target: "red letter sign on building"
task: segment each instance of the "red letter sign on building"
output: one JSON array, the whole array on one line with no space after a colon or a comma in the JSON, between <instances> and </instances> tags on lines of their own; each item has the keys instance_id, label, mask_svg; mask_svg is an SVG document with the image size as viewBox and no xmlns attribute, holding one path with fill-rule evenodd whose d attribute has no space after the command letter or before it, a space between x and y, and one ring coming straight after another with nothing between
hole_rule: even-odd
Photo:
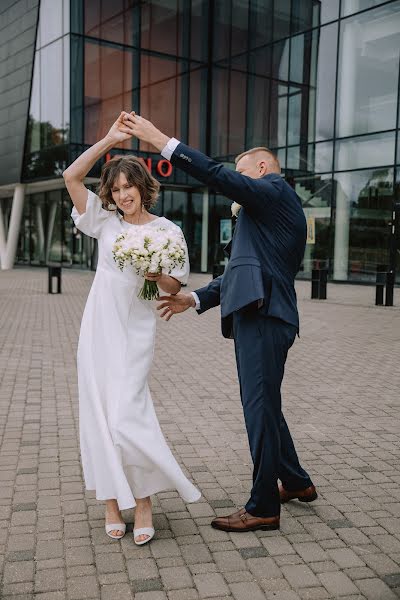
<instances>
[{"instance_id":1,"label":"red letter sign on building","mask_svg":"<svg viewBox=\"0 0 400 600\"><path fill-rule=\"evenodd\" d=\"M168 160L164 159L160 159L157 163L156 168L157 173L162 177L167 178L172 174L173 168L172 164ZM153 164L152 158L148 157L148 158L139 157L139 160L146 166L150 173L152 172ZM107 152L105 156L105 163L112 159L111 153Z\"/></svg>"}]
</instances>

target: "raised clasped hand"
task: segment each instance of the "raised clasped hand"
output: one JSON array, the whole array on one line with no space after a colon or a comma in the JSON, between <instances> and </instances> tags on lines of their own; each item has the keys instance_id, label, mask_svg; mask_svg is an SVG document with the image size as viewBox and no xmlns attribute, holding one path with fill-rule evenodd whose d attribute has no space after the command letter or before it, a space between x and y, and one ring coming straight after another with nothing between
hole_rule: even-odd
<instances>
[{"instance_id":1,"label":"raised clasped hand","mask_svg":"<svg viewBox=\"0 0 400 600\"><path fill-rule=\"evenodd\" d=\"M131 130L126 123L126 116L129 114L125 111L122 111L117 119L113 124L108 132L106 137L110 139L114 144L120 143L128 140L132 138L133 134Z\"/></svg>"}]
</instances>

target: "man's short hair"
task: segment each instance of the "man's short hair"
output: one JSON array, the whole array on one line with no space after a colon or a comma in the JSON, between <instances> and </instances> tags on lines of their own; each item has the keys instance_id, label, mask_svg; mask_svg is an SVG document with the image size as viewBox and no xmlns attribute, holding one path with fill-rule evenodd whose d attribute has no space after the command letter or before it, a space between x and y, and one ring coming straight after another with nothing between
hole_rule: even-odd
<instances>
[{"instance_id":1,"label":"man's short hair","mask_svg":"<svg viewBox=\"0 0 400 600\"><path fill-rule=\"evenodd\" d=\"M266 147L255 147L241 153L237 156L235 158L235 164L237 164L241 158L245 156L246 155L250 155L261 151L267 153L271 158L271 159L275 164L276 168L281 169L279 160L277 156L269 149Z\"/></svg>"}]
</instances>

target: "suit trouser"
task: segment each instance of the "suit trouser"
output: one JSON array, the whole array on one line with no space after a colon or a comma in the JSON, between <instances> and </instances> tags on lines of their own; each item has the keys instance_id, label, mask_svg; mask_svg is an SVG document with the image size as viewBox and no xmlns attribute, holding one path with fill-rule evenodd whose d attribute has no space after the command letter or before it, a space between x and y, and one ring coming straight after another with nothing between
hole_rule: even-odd
<instances>
[{"instance_id":1,"label":"suit trouser","mask_svg":"<svg viewBox=\"0 0 400 600\"><path fill-rule=\"evenodd\" d=\"M241 397L252 459L254 464L253 479L253 486L246 510L254 516L266 517L280 515L280 502L277 479L280 479L285 489L294 491L304 489L312 484L310 477L300 465L291 435L281 410L281 386L287 354L295 339L297 331L296 327L278 319L265 316L256 309L245 309L233 313L233 328Z\"/></svg>"}]
</instances>

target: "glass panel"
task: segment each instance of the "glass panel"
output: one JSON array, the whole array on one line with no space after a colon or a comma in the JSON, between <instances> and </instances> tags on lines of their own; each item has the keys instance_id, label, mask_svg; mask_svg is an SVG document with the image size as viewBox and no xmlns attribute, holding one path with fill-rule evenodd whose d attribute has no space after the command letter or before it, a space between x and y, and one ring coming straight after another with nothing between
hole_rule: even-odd
<instances>
[{"instance_id":1,"label":"glass panel","mask_svg":"<svg viewBox=\"0 0 400 600\"><path fill-rule=\"evenodd\" d=\"M234 71L231 71L230 82L229 121L228 150L229 155L241 153L245 148L245 128L246 106L246 88L247 78L245 74Z\"/></svg>"},{"instance_id":2,"label":"glass panel","mask_svg":"<svg viewBox=\"0 0 400 600\"><path fill-rule=\"evenodd\" d=\"M40 59L41 55L40 52L36 52L34 59L34 68L32 84L30 105L28 129L27 134L27 146L28 152L35 152L40 150L40 122L41 118L40 105Z\"/></svg>"},{"instance_id":3,"label":"glass panel","mask_svg":"<svg viewBox=\"0 0 400 600\"><path fill-rule=\"evenodd\" d=\"M140 92L140 112L148 119L155 122L160 130L170 132L179 140L182 136L182 123L186 118L187 105L183 110L182 103L182 78L179 74L183 65L174 59L166 59L154 56L141 55ZM153 147L146 143L140 142L140 149L144 151L152 151ZM186 131L183 137L187 139Z\"/></svg>"},{"instance_id":4,"label":"glass panel","mask_svg":"<svg viewBox=\"0 0 400 600\"><path fill-rule=\"evenodd\" d=\"M286 167L287 169L298 170L300 169L300 147L298 146L296 147L289 147L287 150L287 162Z\"/></svg>"},{"instance_id":5,"label":"glass panel","mask_svg":"<svg viewBox=\"0 0 400 600\"><path fill-rule=\"evenodd\" d=\"M285 169L286 167L286 149L284 148L280 148L276 153L278 160L282 169Z\"/></svg>"},{"instance_id":6,"label":"glass panel","mask_svg":"<svg viewBox=\"0 0 400 600\"><path fill-rule=\"evenodd\" d=\"M335 175L336 187L334 226L333 277L338 280L374 280L378 265L387 265L390 234L393 198L393 169L375 169L373 170L344 173Z\"/></svg>"},{"instance_id":7,"label":"glass panel","mask_svg":"<svg viewBox=\"0 0 400 600\"><path fill-rule=\"evenodd\" d=\"M249 0L241 0L240 2L232 1L232 19L231 42L231 55L233 56L238 53L242 52L247 49L248 45L249 19L249 15L248 10Z\"/></svg>"},{"instance_id":8,"label":"glass panel","mask_svg":"<svg viewBox=\"0 0 400 600\"><path fill-rule=\"evenodd\" d=\"M322 143L315 144L315 163L314 168L315 172L327 172L332 170L333 154L333 142L324 142Z\"/></svg>"},{"instance_id":9,"label":"glass panel","mask_svg":"<svg viewBox=\"0 0 400 600\"><path fill-rule=\"evenodd\" d=\"M63 136L64 142L68 142L70 138L70 68L70 36L65 36L63 39L63 126L64 134Z\"/></svg>"},{"instance_id":10,"label":"glass panel","mask_svg":"<svg viewBox=\"0 0 400 600\"><path fill-rule=\"evenodd\" d=\"M228 110L229 74L228 70L213 67L213 83L212 106L211 147L211 155L217 157L227 156L228 152Z\"/></svg>"},{"instance_id":11,"label":"glass panel","mask_svg":"<svg viewBox=\"0 0 400 600\"><path fill-rule=\"evenodd\" d=\"M313 0L302 0L298 2L293 2L292 9L292 34L301 31L312 28L313 24Z\"/></svg>"},{"instance_id":12,"label":"glass panel","mask_svg":"<svg viewBox=\"0 0 400 600\"><path fill-rule=\"evenodd\" d=\"M226 58L230 56L231 11L231 1L221 0L214 0L214 28L213 59L217 61Z\"/></svg>"},{"instance_id":13,"label":"glass panel","mask_svg":"<svg viewBox=\"0 0 400 600\"><path fill-rule=\"evenodd\" d=\"M58 263L62 262L62 237L61 239L62 224L61 189L47 193L47 215L46 230L45 253L45 262L56 262Z\"/></svg>"},{"instance_id":14,"label":"glass panel","mask_svg":"<svg viewBox=\"0 0 400 600\"><path fill-rule=\"evenodd\" d=\"M41 63L41 90L40 94L41 104L40 116L41 126L41 147L53 146L65 142L64 134L63 89L63 40L59 40L45 47L40 51Z\"/></svg>"},{"instance_id":15,"label":"glass panel","mask_svg":"<svg viewBox=\"0 0 400 600\"><path fill-rule=\"evenodd\" d=\"M63 0L63 33L65 34L70 32L70 0Z\"/></svg>"},{"instance_id":16,"label":"glass panel","mask_svg":"<svg viewBox=\"0 0 400 600\"><path fill-rule=\"evenodd\" d=\"M287 94L288 90L287 86L279 85L274 81L272 81L271 96L270 130L270 147L286 146L287 113Z\"/></svg>"},{"instance_id":17,"label":"glass panel","mask_svg":"<svg viewBox=\"0 0 400 600\"><path fill-rule=\"evenodd\" d=\"M29 264L30 260L30 238L31 234L30 227L30 211L31 207L30 200L31 196L26 196L24 204L23 213L21 221L20 229L17 252L17 263L22 264ZM5 219L5 223L7 223L11 212L11 208L12 198L8 199L2 199L3 208ZM7 201L9 201L9 212L7 215ZM6 202L6 206L4 206L4 202Z\"/></svg>"},{"instance_id":18,"label":"glass panel","mask_svg":"<svg viewBox=\"0 0 400 600\"><path fill-rule=\"evenodd\" d=\"M396 259L395 263L396 269L396 282L400 284L400 168L397 168L396 173L396 188L395 207L396 211L395 230L394 240L395 248Z\"/></svg>"},{"instance_id":19,"label":"glass panel","mask_svg":"<svg viewBox=\"0 0 400 600\"><path fill-rule=\"evenodd\" d=\"M221 223L221 221L231 220L231 201L223 196L219 195L210 194L209 201L208 239L209 243L208 264L209 268L213 269L214 265L220 265L227 262L223 249L226 244L224 240L221 244L221 224L223 227L226 223Z\"/></svg>"},{"instance_id":20,"label":"glass panel","mask_svg":"<svg viewBox=\"0 0 400 600\"><path fill-rule=\"evenodd\" d=\"M291 43L290 56L290 81L295 82L302 83L304 78L304 35L300 35L292 38L290 42Z\"/></svg>"},{"instance_id":21,"label":"glass panel","mask_svg":"<svg viewBox=\"0 0 400 600\"><path fill-rule=\"evenodd\" d=\"M395 137L395 133L384 133L371 136L365 136L342 140L337 140L335 150L335 170L348 170L360 168L389 165L394 164Z\"/></svg>"},{"instance_id":22,"label":"glass panel","mask_svg":"<svg viewBox=\"0 0 400 600\"><path fill-rule=\"evenodd\" d=\"M330 253L330 233L331 211L332 187L332 174L318 176L298 177L294 177L294 189L301 200L304 212L309 226L314 229L314 239L307 242L301 271L306 276L310 276L313 268L323 267L327 266Z\"/></svg>"},{"instance_id":23,"label":"glass panel","mask_svg":"<svg viewBox=\"0 0 400 600\"><path fill-rule=\"evenodd\" d=\"M274 9L274 17L273 36L275 40L283 38L289 36L290 32L290 20L291 4L291 0L279 0L279 2L275 2Z\"/></svg>"},{"instance_id":24,"label":"glass panel","mask_svg":"<svg viewBox=\"0 0 400 600\"><path fill-rule=\"evenodd\" d=\"M84 95L85 110L84 119L85 126L84 137L86 144L94 144L105 135L118 114L132 105L132 90L133 52L125 51L112 47L99 45L89 42L85 44ZM129 140L120 145L125 148L131 148L131 141Z\"/></svg>"},{"instance_id":25,"label":"glass panel","mask_svg":"<svg viewBox=\"0 0 400 600\"><path fill-rule=\"evenodd\" d=\"M188 121L189 127L189 131L188 144L205 152L206 134L206 130L204 126L206 119L207 78L207 73L206 69L196 69L190 72L190 113Z\"/></svg>"},{"instance_id":26,"label":"glass panel","mask_svg":"<svg viewBox=\"0 0 400 600\"><path fill-rule=\"evenodd\" d=\"M337 128L339 136L346 136L395 128L398 87L400 32L400 2L395 2L375 10L364 13L343 21L341 30L337 114Z\"/></svg>"},{"instance_id":27,"label":"glass panel","mask_svg":"<svg viewBox=\"0 0 400 600\"><path fill-rule=\"evenodd\" d=\"M288 98L289 103L288 120L288 141L287 143L291 145L300 143L301 127L301 120L302 116L301 111L301 93L295 88L290 88L290 94Z\"/></svg>"},{"instance_id":28,"label":"glass panel","mask_svg":"<svg viewBox=\"0 0 400 600\"><path fill-rule=\"evenodd\" d=\"M346 16L372 7L376 6L385 2L385 0L342 0L341 13L342 16Z\"/></svg>"},{"instance_id":29,"label":"glass panel","mask_svg":"<svg viewBox=\"0 0 400 600\"><path fill-rule=\"evenodd\" d=\"M46 212L45 193L30 195L31 217L30 244L30 264L34 265L45 264L46 248Z\"/></svg>"},{"instance_id":30,"label":"glass panel","mask_svg":"<svg viewBox=\"0 0 400 600\"><path fill-rule=\"evenodd\" d=\"M268 127L270 111L269 108L269 98L270 82L268 78L249 75L248 78L247 118L246 147L248 148L260 146L267 146L269 143L269 132Z\"/></svg>"},{"instance_id":31,"label":"glass panel","mask_svg":"<svg viewBox=\"0 0 400 600\"><path fill-rule=\"evenodd\" d=\"M41 47L62 36L63 32L63 0L41 0L40 5L39 30L38 33Z\"/></svg>"},{"instance_id":32,"label":"glass panel","mask_svg":"<svg viewBox=\"0 0 400 600\"><path fill-rule=\"evenodd\" d=\"M316 26L334 20L338 18L339 8L339 0L315 0L313 8L313 25Z\"/></svg>"},{"instance_id":33,"label":"glass panel","mask_svg":"<svg viewBox=\"0 0 400 600\"><path fill-rule=\"evenodd\" d=\"M272 38L272 28L273 20L271 17L272 13L272 0L252 0L250 3L250 30L249 43L251 48L255 48L261 46L270 42Z\"/></svg>"},{"instance_id":34,"label":"glass panel","mask_svg":"<svg viewBox=\"0 0 400 600\"><path fill-rule=\"evenodd\" d=\"M192 0L191 5L191 21L190 36L191 58L197 60L207 60L208 48L208 16L207 12L208 6L206 0Z\"/></svg>"},{"instance_id":35,"label":"glass panel","mask_svg":"<svg viewBox=\"0 0 400 600\"><path fill-rule=\"evenodd\" d=\"M309 124L309 141L317 140L324 140L332 138L334 126L336 62L337 36L337 24L332 24L312 33L312 68L311 85L315 85L315 94L310 95Z\"/></svg>"},{"instance_id":36,"label":"glass panel","mask_svg":"<svg viewBox=\"0 0 400 600\"><path fill-rule=\"evenodd\" d=\"M286 39L285 41L274 44L273 48L272 71L272 77L273 77L282 81L287 81L289 76L289 47L290 41Z\"/></svg>"},{"instance_id":37,"label":"glass panel","mask_svg":"<svg viewBox=\"0 0 400 600\"><path fill-rule=\"evenodd\" d=\"M86 35L93 37L112 41L123 44L133 45L134 41L133 36L133 29L134 9L127 0L114 0L111 2L107 0L85 0L84 5L84 31Z\"/></svg>"},{"instance_id":38,"label":"glass panel","mask_svg":"<svg viewBox=\"0 0 400 600\"><path fill-rule=\"evenodd\" d=\"M183 16L183 3L178 2L178 0L153 0L150 2L142 3L141 10L141 46L150 50L177 55L181 55L183 51L183 38L184 31L183 27L184 23Z\"/></svg>"}]
</instances>

